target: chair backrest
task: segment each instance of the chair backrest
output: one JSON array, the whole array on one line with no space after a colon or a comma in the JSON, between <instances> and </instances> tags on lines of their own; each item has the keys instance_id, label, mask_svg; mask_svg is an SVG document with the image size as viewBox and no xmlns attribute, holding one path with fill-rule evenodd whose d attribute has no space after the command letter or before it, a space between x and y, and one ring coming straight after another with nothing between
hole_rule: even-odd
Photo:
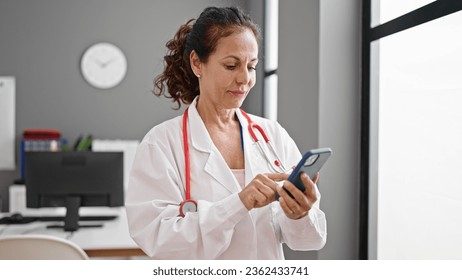
<instances>
[{"instance_id":1,"label":"chair backrest","mask_svg":"<svg viewBox=\"0 0 462 280\"><path fill-rule=\"evenodd\" d=\"M73 243L65 239L47 235L16 235L10 236L0 237L0 260L84 260L88 259L88 255L79 247Z\"/></svg>"}]
</instances>

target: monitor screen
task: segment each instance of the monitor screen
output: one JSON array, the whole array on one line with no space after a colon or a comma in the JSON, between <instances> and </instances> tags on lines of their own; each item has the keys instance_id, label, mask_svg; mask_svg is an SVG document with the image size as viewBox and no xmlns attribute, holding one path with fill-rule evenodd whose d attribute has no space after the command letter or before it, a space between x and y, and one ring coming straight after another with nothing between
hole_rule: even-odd
<instances>
[{"instance_id":1,"label":"monitor screen","mask_svg":"<svg viewBox=\"0 0 462 280\"><path fill-rule=\"evenodd\" d=\"M79 206L105 206L112 207L123 206L124 195L123 180L123 152L88 152L80 151L78 152L26 152L25 157L26 206L30 208L51 207L66 207L66 216L64 220L64 230L69 231L76 231L79 227Z\"/></svg>"}]
</instances>

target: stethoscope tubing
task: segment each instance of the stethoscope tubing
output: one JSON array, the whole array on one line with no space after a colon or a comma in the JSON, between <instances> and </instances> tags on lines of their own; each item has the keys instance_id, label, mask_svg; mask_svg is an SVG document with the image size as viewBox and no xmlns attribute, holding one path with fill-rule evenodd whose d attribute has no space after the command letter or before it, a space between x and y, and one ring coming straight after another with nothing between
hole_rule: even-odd
<instances>
[{"instance_id":1,"label":"stethoscope tubing","mask_svg":"<svg viewBox=\"0 0 462 280\"><path fill-rule=\"evenodd\" d=\"M185 160L185 171L186 188L185 192L186 200L190 200L191 199L190 190L190 162L188 138L188 130L187 125L188 113L188 109L186 109L184 113L182 126L183 124L183 141Z\"/></svg>"},{"instance_id":2,"label":"stethoscope tubing","mask_svg":"<svg viewBox=\"0 0 462 280\"><path fill-rule=\"evenodd\" d=\"M254 122L250 117L245 111L241 109L242 115L247 119L248 123L248 128L250 136L257 145L267 161L270 167L274 172L279 173L286 173L291 170L286 169L284 165L272 143L267 136L267 135L261 126ZM271 153L275 156L275 159L271 159L268 155L264 148L261 142L256 135L254 129L257 129L270 149Z\"/></svg>"},{"instance_id":3,"label":"stethoscope tubing","mask_svg":"<svg viewBox=\"0 0 462 280\"><path fill-rule=\"evenodd\" d=\"M256 144L268 163L270 167L274 172L279 173L287 173L288 171L283 164L274 147L261 126L253 122L250 117L244 110L240 109L243 116L247 119L248 125L248 130L250 135L252 139ZM182 207L189 202L197 206L197 202L191 198L191 188L190 165L190 157L188 139L188 130L187 126L188 112L188 107L183 114L182 125L183 142L185 165L185 200L180 203L180 216L184 217L186 213L185 209ZM271 159L268 155L261 142L258 138L255 133L255 129L259 132L267 145L270 149L271 153L275 156L275 159Z\"/></svg>"}]
</instances>

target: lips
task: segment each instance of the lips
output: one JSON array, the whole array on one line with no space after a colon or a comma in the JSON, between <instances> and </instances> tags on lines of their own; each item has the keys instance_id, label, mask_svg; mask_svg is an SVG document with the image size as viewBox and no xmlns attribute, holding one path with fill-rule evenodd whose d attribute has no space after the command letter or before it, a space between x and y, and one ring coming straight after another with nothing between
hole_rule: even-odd
<instances>
[{"instance_id":1,"label":"lips","mask_svg":"<svg viewBox=\"0 0 462 280\"><path fill-rule=\"evenodd\" d=\"M235 95L245 95L246 91L242 90L230 90L231 93Z\"/></svg>"}]
</instances>

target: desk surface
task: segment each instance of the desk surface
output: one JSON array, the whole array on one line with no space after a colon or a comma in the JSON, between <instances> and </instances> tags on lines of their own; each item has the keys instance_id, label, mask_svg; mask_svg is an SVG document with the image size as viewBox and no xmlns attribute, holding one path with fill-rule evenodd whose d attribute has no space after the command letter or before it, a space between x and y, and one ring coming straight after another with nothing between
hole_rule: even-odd
<instances>
[{"instance_id":1,"label":"desk surface","mask_svg":"<svg viewBox=\"0 0 462 280\"><path fill-rule=\"evenodd\" d=\"M103 257L126 256L141 256L145 255L131 238L129 234L126 215L124 208L118 208L118 218L110 221L82 222L88 224L94 223L103 225L102 227L88 228L81 228L74 232L66 232L62 229L56 228L47 228L47 225L54 224L58 222L34 222L27 224L0 225L0 236L36 234L41 234L50 235L66 239L76 244L86 251L90 257ZM8 213L2 213L3 216L11 215Z\"/></svg>"},{"instance_id":2,"label":"desk surface","mask_svg":"<svg viewBox=\"0 0 462 280\"><path fill-rule=\"evenodd\" d=\"M119 216L115 220L90 222L86 221L80 223L85 224L89 224L94 223L99 224L103 224L103 227L85 228L80 228L74 232L66 232L62 229L58 228L47 228L47 225L57 224L59 222L33 222L28 224L0 225L0 236L5 236L21 234L44 234L64 238L76 244L86 251L90 257L138 256L146 256L143 252L131 238L129 234L126 212L124 207L112 208L101 210L109 210L104 213L96 212L83 206L80 210L80 215L97 214L109 214ZM25 209L17 208L13 209L27 216L64 214L64 209L52 210L55 212L45 213L46 209ZM11 189L22 194L22 188L15 186ZM0 213L0 217L11 215L10 213Z\"/></svg>"}]
</instances>

